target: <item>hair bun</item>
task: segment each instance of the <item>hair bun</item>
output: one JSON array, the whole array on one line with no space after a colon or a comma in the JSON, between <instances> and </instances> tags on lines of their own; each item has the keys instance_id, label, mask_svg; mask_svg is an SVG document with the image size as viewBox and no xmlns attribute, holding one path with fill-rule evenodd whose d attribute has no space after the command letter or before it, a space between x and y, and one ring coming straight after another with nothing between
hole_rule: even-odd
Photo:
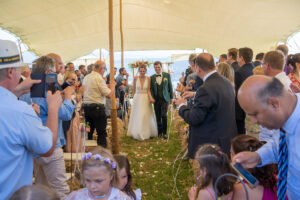
<instances>
[{"instance_id":1,"label":"hair bun","mask_svg":"<svg viewBox=\"0 0 300 200\"><path fill-rule=\"evenodd\" d=\"M287 65L290 65L294 66L295 65L294 56L295 55L291 54L289 56L288 54L287 61Z\"/></svg>"}]
</instances>

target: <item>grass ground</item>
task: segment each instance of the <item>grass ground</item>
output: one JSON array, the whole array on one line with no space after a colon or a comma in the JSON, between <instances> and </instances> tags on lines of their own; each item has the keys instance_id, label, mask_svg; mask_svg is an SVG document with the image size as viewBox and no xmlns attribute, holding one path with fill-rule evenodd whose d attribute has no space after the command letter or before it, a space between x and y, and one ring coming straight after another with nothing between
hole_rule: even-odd
<instances>
[{"instance_id":1,"label":"grass ground","mask_svg":"<svg viewBox=\"0 0 300 200\"><path fill-rule=\"evenodd\" d=\"M176 133L171 133L169 142L160 138L155 138L144 141L138 141L129 137L123 136L120 144L122 153L126 153L130 161L135 188L141 188L143 196L143 199L152 200L183 199L181 200L188 199L187 194L189 189L193 184L193 174L191 168L191 166L188 161L184 161L178 160L173 167L173 164L177 156L181 151L181 139ZM180 164L176 183L178 190L178 193L174 187L174 177ZM183 153L179 154L182 156Z\"/></svg>"},{"instance_id":2,"label":"grass ground","mask_svg":"<svg viewBox=\"0 0 300 200\"><path fill-rule=\"evenodd\" d=\"M126 154L130 161L132 174L133 175L134 189L139 188L142 190L143 200L186 200L189 188L193 185L194 181L191 163L187 161L183 161L179 160L173 164L178 154L181 158L183 154L181 145L183 139L175 131L171 131L169 143L161 138L155 138L144 141L138 141L124 135L121 137L120 144L120 152ZM251 123L247 116L246 123L247 133L252 135L258 138L259 127ZM78 181L74 183L70 183L72 191L79 189L79 183ZM176 181L177 191L174 186L175 184L174 177L178 169L178 173Z\"/></svg>"},{"instance_id":3,"label":"grass ground","mask_svg":"<svg viewBox=\"0 0 300 200\"><path fill-rule=\"evenodd\" d=\"M178 160L173 167L174 162L177 156L182 150L181 145L182 139L178 134L173 131L170 136L170 139L168 143L161 138L156 138L144 141L138 141L126 136L122 136L120 145L121 147L121 152L127 154L131 164L133 179L134 177L134 184L136 188L141 188L143 195L143 199L152 200L177 199L184 200L189 198L187 196L189 188L194 184L192 168L191 164L187 161L182 161ZM249 118L247 116L246 123L247 133L257 137L259 132L259 127L251 123ZM174 187L174 177L179 165L180 165L177 178L176 185L178 189L178 193ZM182 156L183 152L179 155Z\"/></svg>"}]
</instances>

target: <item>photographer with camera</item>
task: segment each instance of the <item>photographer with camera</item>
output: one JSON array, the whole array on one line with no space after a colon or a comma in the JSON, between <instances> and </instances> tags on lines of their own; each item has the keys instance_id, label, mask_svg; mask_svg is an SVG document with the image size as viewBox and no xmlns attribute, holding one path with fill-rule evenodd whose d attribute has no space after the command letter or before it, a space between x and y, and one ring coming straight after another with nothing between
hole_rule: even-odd
<instances>
[{"instance_id":1,"label":"photographer with camera","mask_svg":"<svg viewBox=\"0 0 300 200\"><path fill-rule=\"evenodd\" d=\"M28 185L32 185L33 161L33 156L50 156L54 150L57 136L58 109L61 105L62 101L61 95L57 91L54 95L48 92L45 100L48 105L47 109L48 117L43 125L31 106L17 99L22 95L28 93L33 84L41 83L39 80L32 80L28 78L18 85L20 77L20 67L27 65L21 61L17 45L14 42L6 40L0 40L0 97L1 101L0 108L1 112L0 119L0 128L1 132L0 137L0 188L0 195L1 199L9 199L14 192L23 186Z\"/></svg>"},{"instance_id":2,"label":"photographer with camera","mask_svg":"<svg viewBox=\"0 0 300 200\"><path fill-rule=\"evenodd\" d=\"M71 97L74 92L73 87L67 87L61 92L64 99L59 109L58 114L58 135L55 149L53 153L50 157L46 158L41 158L35 159L35 180L36 184L42 184L50 186L60 197L60 198L64 199L69 192L69 187L67 184L67 180L65 168L65 164L64 160L62 147L66 144L62 126L62 121L71 120L75 107L71 101ZM35 60L32 66L32 74L46 74L46 83L47 81L47 75L56 73L55 63L54 59L48 56L43 56L36 60ZM48 117L48 104L45 98L36 97L31 99L34 103L40 106L40 117L44 125ZM49 87L47 84L48 89L58 89L53 86Z\"/></svg>"}]
</instances>

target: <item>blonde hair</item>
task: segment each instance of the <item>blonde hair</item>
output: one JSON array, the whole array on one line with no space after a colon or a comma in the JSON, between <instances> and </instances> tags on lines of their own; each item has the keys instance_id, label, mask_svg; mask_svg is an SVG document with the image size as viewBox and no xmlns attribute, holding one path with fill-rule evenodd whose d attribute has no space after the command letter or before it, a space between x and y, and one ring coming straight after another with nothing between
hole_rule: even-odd
<instances>
[{"instance_id":1,"label":"blonde hair","mask_svg":"<svg viewBox=\"0 0 300 200\"><path fill-rule=\"evenodd\" d=\"M218 66L217 72L221 75L228 79L232 84L233 86L234 84L234 72L231 66L226 63L220 63Z\"/></svg>"},{"instance_id":2,"label":"blonde hair","mask_svg":"<svg viewBox=\"0 0 300 200\"><path fill-rule=\"evenodd\" d=\"M102 147L97 147L90 153L92 153L92 157L89 159L84 159L82 162L82 175L85 170L87 170L92 167L105 167L110 173L112 177L111 184L114 187L119 188L120 185L119 168L117 164L116 168L114 168L112 166L112 162L116 162L113 156L110 151ZM93 156L95 155L98 154L103 157L106 158L108 158L111 162L111 163L108 163L102 160L98 159L94 159Z\"/></svg>"},{"instance_id":3,"label":"blonde hair","mask_svg":"<svg viewBox=\"0 0 300 200\"><path fill-rule=\"evenodd\" d=\"M77 78L76 74L74 73L76 72L70 71L66 71L64 75L64 83L66 81L74 74L76 77Z\"/></svg>"}]
</instances>

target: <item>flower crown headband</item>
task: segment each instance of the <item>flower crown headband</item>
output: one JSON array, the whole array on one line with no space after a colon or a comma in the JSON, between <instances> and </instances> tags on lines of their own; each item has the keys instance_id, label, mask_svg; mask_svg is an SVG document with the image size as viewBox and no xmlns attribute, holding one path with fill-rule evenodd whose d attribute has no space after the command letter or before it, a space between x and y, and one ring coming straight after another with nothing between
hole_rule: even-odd
<instances>
[{"instance_id":1,"label":"flower crown headband","mask_svg":"<svg viewBox=\"0 0 300 200\"><path fill-rule=\"evenodd\" d=\"M82 156L82 161L84 160L88 160L92 159L95 160L99 160L111 165L113 169L116 169L117 165L117 163L113 161L112 161L108 158L106 158L102 156L99 154L94 154L94 155L90 152L88 152L88 153Z\"/></svg>"}]
</instances>

